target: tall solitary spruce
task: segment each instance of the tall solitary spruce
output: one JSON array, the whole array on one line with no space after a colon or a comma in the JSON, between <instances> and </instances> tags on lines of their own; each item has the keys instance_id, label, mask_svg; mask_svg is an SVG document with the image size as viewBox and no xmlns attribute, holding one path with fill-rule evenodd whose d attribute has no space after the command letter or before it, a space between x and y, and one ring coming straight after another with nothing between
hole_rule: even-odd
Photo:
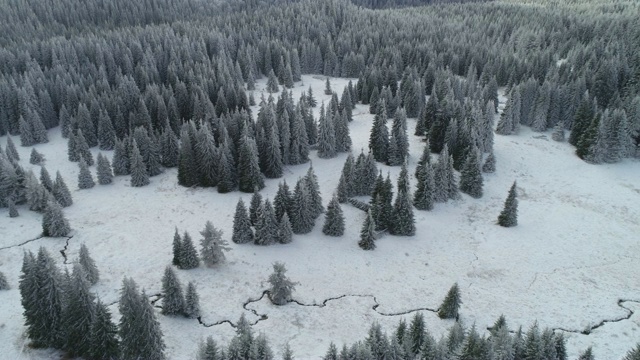
<instances>
[{"instance_id":1,"label":"tall solitary spruce","mask_svg":"<svg viewBox=\"0 0 640 360\"><path fill-rule=\"evenodd\" d=\"M341 236L344 234L345 226L345 221L343 213L340 204L336 195L334 195L327 208L327 211L325 217L325 222L322 230L325 235L332 236Z\"/></svg>"},{"instance_id":2,"label":"tall solitary spruce","mask_svg":"<svg viewBox=\"0 0 640 360\"><path fill-rule=\"evenodd\" d=\"M511 188L510 188L508 196L505 202L504 207L498 218L498 225L505 227L513 227L517 225L517 215L518 205L516 189L516 183L515 180Z\"/></svg>"},{"instance_id":3,"label":"tall solitary spruce","mask_svg":"<svg viewBox=\"0 0 640 360\"><path fill-rule=\"evenodd\" d=\"M201 240L201 257L204 263L208 267L212 267L225 261L224 251L229 251L228 244L225 240L222 239L222 231L214 227L210 221L207 221L204 230L200 233L203 237Z\"/></svg>"},{"instance_id":4,"label":"tall solitary spruce","mask_svg":"<svg viewBox=\"0 0 640 360\"><path fill-rule=\"evenodd\" d=\"M438 311L438 316L442 319L457 319L459 314L459 308L461 303L459 288L456 282L451 288L448 293Z\"/></svg>"},{"instance_id":5,"label":"tall solitary spruce","mask_svg":"<svg viewBox=\"0 0 640 360\"><path fill-rule=\"evenodd\" d=\"M273 304L278 305L284 305L291 300L291 296L292 292L295 288L296 283L292 282L289 278L285 276L286 269L284 264L280 262L273 263L274 272L270 275L268 280L271 286L269 290L269 295Z\"/></svg>"},{"instance_id":6,"label":"tall solitary spruce","mask_svg":"<svg viewBox=\"0 0 640 360\"><path fill-rule=\"evenodd\" d=\"M369 210L361 231L361 238L358 244L363 250L372 250L376 248L375 241L375 222L372 215L371 210Z\"/></svg>"},{"instance_id":7,"label":"tall solitary spruce","mask_svg":"<svg viewBox=\"0 0 640 360\"><path fill-rule=\"evenodd\" d=\"M99 153L97 159L97 173L98 183L101 185L107 185L112 183L113 179L113 173L111 165L107 157Z\"/></svg>"},{"instance_id":8,"label":"tall solitary spruce","mask_svg":"<svg viewBox=\"0 0 640 360\"><path fill-rule=\"evenodd\" d=\"M94 187L95 183L92 175L84 159L80 159L79 166L78 185L79 189L89 189Z\"/></svg>"}]
</instances>

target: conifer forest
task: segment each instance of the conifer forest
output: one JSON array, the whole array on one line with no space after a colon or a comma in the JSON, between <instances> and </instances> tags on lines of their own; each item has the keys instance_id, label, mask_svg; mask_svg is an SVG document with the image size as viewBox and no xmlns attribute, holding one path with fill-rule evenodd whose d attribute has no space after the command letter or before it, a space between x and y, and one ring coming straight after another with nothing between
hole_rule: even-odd
<instances>
[{"instance_id":1,"label":"conifer forest","mask_svg":"<svg viewBox=\"0 0 640 360\"><path fill-rule=\"evenodd\" d=\"M0 359L176 360L640 360L640 1L630 0L0 0Z\"/></svg>"}]
</instances>

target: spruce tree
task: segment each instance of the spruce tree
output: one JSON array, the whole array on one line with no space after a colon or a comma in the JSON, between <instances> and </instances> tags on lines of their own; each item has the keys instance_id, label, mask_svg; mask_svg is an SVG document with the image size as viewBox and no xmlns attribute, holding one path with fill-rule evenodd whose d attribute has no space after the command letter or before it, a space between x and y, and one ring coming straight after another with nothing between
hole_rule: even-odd
<instances>
[{"instance_id":1,"label":"spruce tree","mask_svg":"<svg viewBox=\"0 0 640 360\"><path fill-rule=\"evenodd\" d=\"M78 185L79 189L89 189L94 187L95 185L92 174L84 160L85 159L81 159L79 163L79 169L80 167L78 178Z\"/></svg>"},{"instance_id":2,"label":"spruce tree","mask_svg":"<svg viewBox=\"0 0 640 360\"><path fill-rule=\"evenodd\" d=\"M174 235L172 248L173 252L172 265L179 267L177 268L182 268L181 259L182 261L182 239L178 231L177 227L176 226Z\"/></svg>"},{"instance_id":3,"label":"spruce tree","mask_svg":"<svg viewBox=\"0 0 640 360\"><path fill-rule=\"evenodd\" d=\"M9 197L7 201L7 204L9 212L9 216L10 218L14 218L19 216L19 213L16 207L15 201L14 201L12 197Z\"/></svg>"},{"instance_id":4,"label":"spruce tree","mask_svg":"<svg viewBox=\"0 0 640 360\"><path fill-rule=\"evenodd\" d=\"M218 348L218 346L211 336L208 336L205 341L200 343L198 351L196 358L198 360L224 360L224 351Z\"/></svg>"},{"instance_id":5,"label":"spruce tree","mask_svg":"<svg viewBox=\"0 0 640 360\"><path fill-rule=\"evenodd\" d=\"M52 194L53 196L60 206L67 207L73 204L73 200L72 199L71 194L59 171L56 174L56 179L53 185Z\"/></svg>"},{"instance_id":6,"label":"spruce tree","mask_svg":"<svg viewBox=\"0 0 640 360\"><path fill-rule=\"evenodd\" d=\"M332 95L333 93L333 91L332 91L329 77L326 78L324 94L327 95Z\"/></svg>"},{"instance_id":7,"label":"spruce tree","mask_svg":"<svg viewBox=\"0 0 640 360\"><path fill-rule=\"evenodd\" d=\"M201 250L200 252L203 263L208 267L212 267L225 261L224 251L229 251L228 242L222 239L222 231L214 227L210 221L207 221L204 230L200 233L203 237L200 242L201 246Z\"/></svg>"},{"instance_id":8,"label":"spruce tree","mask_svg":"<svg viewBox=\"0 0 640 360\"><path fill-rule=\"evenodd\" d=\"M305 234L311 232L315 224L314 220L315 218L315 214L311 197L305 178L299 178L296 184L292 200L292 212L291 223L294 234Z\"/></svg>"},{"instance_id":9,"label":"spruce tree","mask_svg":"<svg viewBox=\"0 0 640 360\"><path fill-rule=\"evenodd\" d=\"M322 230L325 235L332 236L341 236L344 234L345 226L345 221L343 213L340 204L336 195L334 195L327 208L327 211L325 217L325 222Z\"/></svg>"},{"instance_id":10,"label":"spruce tree","mask_svg":"<svg viewBox=\"0 0 640 360\"><path fill-rule=\"evenodd\" d=\"M343 166L342 172L339 181L337 191L337 198L340 203L345 203L354 193L353 189L354 177L354 156L350 153L347 158Z\"/></svg>"},{"instance_id":11,"label":"spruce tree","mask_svg":"<svg viewBox=\"0 0 640 360\"><path fill-rule=\"evenodd\" d=\"M262 205L262 197L258 190L256 189L253 194L250 202L249 215L251 225L256 226L261 215L260 216L260 212Z\"/></svg>"},{"instance_id":12,"label":"spruce tree","mask_svg":"<svg viewBox=\"0 0 640 360\"><path fill-rule=\"evenodd\" d=\"M417 176L418 180L417 189L414 195L414 199L413 203L415 208L419 210L432 210L434 207L434 198L436 189L435 186L434 172L431 163L427 163L423 166L419 167L419 172Z\"/></svg>"},{"instance_id":13,"label":"spruce tree","mask_svg":"<svg viewBox=\"0 0 640 360\"><path fill-rule=\"evenodd\" d=\"M309 86L306 97L307 104L312 108L317 106L317 102L313 94L311 86Z\"/></svg>"},{"instance_id":14,"label":"spruce tree","mask_svg":"<svg viewBox=\"0 0 640 360\"><path fill-rule=\"evenodd\" d=\"M474 198L481 198L483 194L483 179L481 169L480 157L478 151L475 149L471 149L468 154L465 164L461 172L460 183L459 187L461 192L467 193L469 195Z\"/></svg>"},{"instance_id":15,"label":"spruce tree","mask_svg":"<svg viewBox=\"0 0 640 360\"><path fill-rule=\"evenodd\" d=\"M336 134L334 126L333 116L330 110L325 111L324 104L321 105L319 121L318 147L318 157L328 159L333 158L337 155L336 144Z\"/></svg>"},{"instance_id":16,"label":"spruce tree","mask_svg":"<svg viewBox=\"0 0 640 360\"><path fill-rule=\"evenodd\" d=\"M462 360L466 360L485 359L489 357L489 350L488 346L486 342L478 333L474 324L471 329L467 335L462 347L462 350L460 358Z\"/></svg>"},{"instance_id":17,"label":"spruce tree","mask_svg":"<svg viewBox=\"0 0 640 360\"><path fill-rule=\"evenodd\" d=\"M482 172L487 173L494 173L496 169L496 161L495 156L493 152L492 153L491 151L482 167Z\"/></svg>"},{"instance_id":18,"label":"spruce tree","mask_svg":"<svg viewBox=\"0 0 640 360\"><path fill-rule=\"evenodd\" d=\"M350 136L350 133L348 124L349 120L346 108L343 108L343 110L333 116L335 135L336 151L341 152L349 152L352 147L352 140Z\"/></svg>"},{"instance_id":19,"label":"spruce tree","mask_svg":"<svg viewBox=\"0 0 640 360\"><path fill-rule=\"evenodd\" d=\"M131 153L130 169L131 177L131 187L140 187L148 185L150 183L149 179L149 175L145 164L139 150L135 140L136 139L132 140Z\"/></svg>"},{"instance_id":20,"label":"spruce tree","mask_svg":"<svg viewBox=\"0 0 640 360\"><path fill-rule=\"evenodd\" d=\"M180 254L181 252L181 256L180 263L183 269L189 269L198 268L200 260L197 253L190 235L185 230L183 237L183 239Z\"/></svg>"},{"instance_id":21,"label":"spruce tree","mask_svg":"<svg viewBox=\"0 0 640 360\"><path fill-rule=\"evenodd\" d=\"M283 215L291 212L291 194L288 186L285 179L285 181L278 184L278 190L274 199L274 208L276 220L280 221Z\"/></svg>"},{"instance_id":22,"label":"spruce tree","mask_svg":"<svg viewBox=\"0 0 640 360\"><path fill-rule=\"evenodd\" d=\"M287 270L286 269L284 263L276 262L273 265L274 272L269 276L268 282L270 283L269 294L269 298L274 305L284 305L290 301L292 293L295 288L296 283L292 282L285 274Z\"/></svg>"},{"instance_id":23,"label":"spruce tree","mask_svg":"<svg viewBox=\"0 0 640 360\"><path fill-rule=\"evenodd\" d=\"M267 92L271 93L275 93L279 92L278 80L273 70L274 69L271 69L268 75L268 79L266 87Z\"/></svg>"},{"instance_id":24,"label":"spruce tree","mask_svg":"<svg viewBox=\"0 0 640 360\"><path fill-rule=\"evenodd\" d=\"M94 285L98 282L99 278L99 272L96 265L94 260L91 257L87 248L84 243L80 246L78 263L81 265L87 280L90 285Z\"/></svg>"},{"instance_id":25,"label":"spruce tree","mask_svg":"<svg viewBox=\"0 0 640 360\"><path fill-rule=\"evenodd\" d=\"M84 160L88 166L94 166L94 161L93 156L88 145L83 133L82 130L78 130L75 137L76 147L76 151L78 155L78 161L84 159Z\"/></svg>"},{"instance_id":26,"label":"spruce tree","mask_svg":"<svg viewBox=\"0 0 640 360\"><path fill-rule=\"evenodd\" d=\"M161 144L161 153L162 165L166 168L170 168L178 166L180 153L180 149L178 137L176 135L171 129L172 128L166 127L163 132L160 140Z\"/></svg>"},{"instance_id":27,"label":"spruce tree","mask_svg":"<svg viewBox=\"0 0 640 360\"><path fill-rule=\"evenodd\" d=\"M271 245L277 242L278 238L278 223L275 217L274 210L268 198L263 203L259 212L259 217L257 221L254 242L257 245Z\"/></svg>"},{"instance_id":28,"label":"spruce tree","mask_svg":"<svg viewBox=\"0 0 640 360\"><path fill-rule=\"evenodd\" d=\"M628 352L623 360L636 360L640 359L640 343L638 344L637 344L635 348L634 348Z\"/></svg>"},{"instance_id":29,"label":"spruce tree","mask_svg":"<svg viewBox=\"0 0 640 360\"><path fill-rule=\"evenodd\" d=\"M442 319L458 319L459 313L459 308L461 303L459 288L456 282L450 289L445 298L443 302L438 310L438 316Z\"/></svg>"},{"instance_id":30,"label":"spruce tree","mask_svg":"<svg viewBox=\"0 0 640 360\"><path fill-rule=\"evenodd\" d=\"M58 203L53 201L49 201L42 219L43 236L48 237L60 237L67 236L71 230L68 222L64 215L61 207Z\"/></svg>"},{"instance_id":31,"label":"spruce tree","mask_svg":"<svg viewBox=\"0 0 640 360\"><path fill-rule=\"evenodd\" d=\"M100 112L98 123L98 134L99 150L113 150L115 146L116 138L115 129L114 131L113 125L106 111L102 110Z\"/></svg>"},{"instance_id":32,"label":"spruce tree","mask_svg":"<svg viewBox=\"0 0 640 360\"><path fill-rule=\"evenodd\" d=\"M313 215L314 220L323 212L324 212L324 208L322 204L322 200L319 186L318 179L315 173L312 164L308 170L304 178L305 184L307 186L308 192L310 199L310 209Z\"/></svg>"},{"instance_id":33,"label":"spruce tree","mask_svg":"<svg viewBox=\"0 0 640 360\"><path fill-rule=\"evenodd\" d=\"M32 149L30 156L30 164L37 165L39 165L43 163L44 161L44 155L35 150L37 149L33 148Z\"/></svg>"},{"instance_id":34,"label":"spruce tree","mask_svg":"<svg viewBox=\"0 0 640 360\"><path fill-rule=\"evenodd\" d=\"M54 188L50 175L44 166L41 166L40 173L40 182L44 188L48 190L49 192L53 192L53 188Z\"/></svg>"},{"instance_id":35,"label":"spruce tree","mask_svg":"<svg viewBox=\"0 0 640 360\"><path fill-rule=\"evenodd\" d=\"M516 189L516 183L515 180L509 191L509 193L504 205L504 207L498 218L498 225L505 227L512 227L517 225L517 217L518 205Z\"/></svg>"},{"instance_id":36,"label":"spruce tree","mask_svg":"<svg viewBox=\"0 0 640 360\"><path fill-rule=\"evenodd\" d=\"M197 185L198 181L198 172L195 153L189 133L186 131L181 131L180 148L178 164L178 183L183 186L190 187Z\"/></svg>"},{"instance_id":37,"label":"spruce tree","mask_svg":"<svg viewBox=\"0 0 640 360\"><path fill-rule=\"evenodd\" d=\"M23 118L25 117L20 116L19 121L20 136L21 146L25 147L34 145L36 142L34 136L32 127L30 123Z\"/></svg>"},{"instance_id":38,"label":"spruce tree","mask_svg":"<svg viewBox=\"0 0 640 360\"><path fill-rule=\"evenodd\" d=\"M99 153L97 159L97 173L98 183L101 185L107 185L112 183L113 179L113 174L111 166L107 157Z\"/></svg>"},{"instance_id":39,"label":"spruce tree","mask_svg":"<svg viewBox=\"0 0 640 360\"><path fill-rule=\"evenodd\" d=\"M200 311L199 296L196 289L194 282L188 282L185 299L184 315L188 318L197 318L201 316Z\"/></svg>"},{"instance_id":40,"label":"spruce tree","mask_svg":"<svg viewBox=\"0 0 640 360\"><path fill-rule=\"evenodd\" d=\"M368 211L367 216L363 225L361 232L360 240L357 244L364 250L372 250L376 248L375 241L375 222L371 213L371 211Z\"/></svg>"},{"instance_id":41,"label":"spruce tree","mask_svg":"<svg viewBox=\"0 0 640 360\"><path fill-rule=\"evenodd\" d=\"M185 305L185 301L182 290L182 286L171 266L167 266L165 269L164 275L162 279L162 290L163 298L162 314L167 315L181 315L184 313Z\"/></svg>"},{"instance_id":42,"label":"spruce tree","mask_svg":"<svg viewBox=\"0 0 640 360\"><path fill-rule=\"evenodd\" d=\"M116 140L116 143L112 162L113 168L113 172L115 176L130 175L130 159L129 154L128 147L124 141ZM71 140L71 134L70 137Z\"/></svg>"},{"instance_id":43,"label":"spruce tree","mask_svg":"<svg viewBox=\"0 0 640 360\"><path fill-rule=\"evenodd\" d=\"M105 304L98 300L95 306L95 315L92 322L90 330L90 350L88 356L88 358L99 360L115 360L119 358L120 351L119 346L119 342L116 336L118 329L111 319L111 314Z\"/></svg>"},{"instance_id":44,"label":"spruce tree","mask_svg":"<svg viewBox=\"0 0 640 360\"><path fill-rule=\"evenodd\" d=\"M5 151L8 157L17 161L21 160L19 154L11 137L7 135L7 139Z\"/></svg>"},{"instance_id":45,"label":"spruce tree","mask_svg":"<svg viewBox=\"0 0 640 360\"><path fill-rule=\"evenodd\" d=\"M397 185L398 193L394 204L393 213L393 218L390 229L391 234L403 236L414 236L416 230L412 202L409 191L409 185L408 172L405 164L403 166L399 176Z\"/></svg>"},{"instance_id":46,"label":"spruce tree","mask_svg":"<svg viewBox=\"0 0 640 360\"><path fill-rule=\"evenodd\" d=\"M287 213L284 213L278 224L278 234L277 241L282 244L286 244L291 242L292 240L293 231L292 226Z\"/></svg>"},{"instance_id":47,"label":"spruce tree","mask_svg":"<svg viewBox=\"0 0 640 360\"><path fill-rule=\"evenodd\" d=\"M553 129L552 138L554 141L561 142L565 141L564 124L563 122L558 122Z\"/></svg>"},{"instance_id":48,"label":"spruce tree","mask_svg":"<svg viewBox=\"0 0 640 360\"><path fill-rule=\"evenodd\" d=\"M403 164L408 155L409 145L406 128L407 115L403 107L396 112L393 123L392 128L388 159L388 165L395 166Z\"/></svg>"},{"instance_id":49,"label":"spruce tree","mask_svg":"<svg viewBox=\"0 0 640 360\"><path fill-rule=\"evenodd\" d=\"M233 229L232 239L233 243L242 244L254 241L253 240L253 232L251 228L251 222L247 213L246 208L242 199L239 199L236 208L234 216Z\"/></svg>"},{"instance_id":50,"label":"spruce tree","mask_svg":"<svg viewBox=\"0 0 640 360\"><path fill-rule=\"evenodd\" d=\"M593 354L592 347L588 347L585 351L580 354L577 360L595 360L595 356ZM532 357L528 357L533 359L534 357L530 356Z\"/></svg>"},{"instance_id":51,"label":"spruce tree","mask_svg":"<svg viewBox=\"0 0 640 360\"><path fill-rule=\"evenodd\" d=\"M87 275L80 264L75 264L74 266L68 293L65 294L65 305L63 315L63 321L62 325L65 333L65 343L64 348L71 356L86 356L91 352L90 334L90 330L95 314L94 296L89 291L90 284L87 280Z\"/></svg>"},{"instance_id":52,"label":"spruce tree","mask_svg":"<svg viewBox=\"0 0 640 360\"><path fill-rule=\"evenodd\" d=\"M255 189L260 190L265 187L263 176L260 171L257 149L256 144L254 140L245 135L242 140L239 148L238 173L238 178L239 190L243 192L254 192Z\"/></svg>"},{"instance_id":53,"label":"spruce tree","mask_svg":"<svg viewBox=\"0 0 640 360\"><path fill-rule=\"evenodd\" d=\"M33 341L33 345L37 347L46 347L61 348L64 344L63 321L63 291L62 276L53 259L44 247L40 247L34 263L34 268L30 269L33 273L32 281L34 281L31 289L33 293L28 295L22 292L23 296L23 304L28 303L29 309L25 306L25 314L28 336ZM31 299L25 299L24 295L31 297Z\"/></svg>"},{"instance_id":54,"label":"spruce tree","mask_svg":"<svg viewBox=\"0 0 640 360\"><path fill-rule=\"evenodd\" d=\"M387 123L387 109L384 100L383 100L374 118L369 140L369 148L376 161L385 163L388 161L389 135L386 123Z\"/></svg>"}]
</instances>

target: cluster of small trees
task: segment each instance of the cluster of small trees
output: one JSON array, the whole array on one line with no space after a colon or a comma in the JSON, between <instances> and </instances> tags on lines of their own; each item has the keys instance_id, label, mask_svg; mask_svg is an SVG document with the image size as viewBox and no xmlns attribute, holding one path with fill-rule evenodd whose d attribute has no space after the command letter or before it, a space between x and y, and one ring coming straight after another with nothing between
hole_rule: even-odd
<instances>
[{"instance_id":1,"label":"cluster of small trees","mask_svg":"<svg viewBox=\"0 0 640 360\"><path fill-rule=\"evenodd\" d=\"M181 315L187 318L196 318L200 317L200 313L199 296L196 288L193 282L188 283L185 296L182 287L182 286L176 274L171 266L167 266L162 279L162 293L163 297L162 308L162 314L167 315Z\"/></svg>"},{"instance_id":2,"label":"cluster of small trees","mask_svg":"<svg viewBox=\"0 0 640 360\"><path fill-rule=\"evenodd\" d=\"M195 247L192 238L186 230L181 237L176 227L173 242L173 254L172 265L176 266L180 269L190 269L197 268L200 264L200 260L208 267L213 267L224 262L226 259L224 252L230 250L227 241L222 238L223 232L215 227L210 221L207 221L204 229L199 233L203 236L200 242L200 256Z\"/></svg>"}]
</instances>

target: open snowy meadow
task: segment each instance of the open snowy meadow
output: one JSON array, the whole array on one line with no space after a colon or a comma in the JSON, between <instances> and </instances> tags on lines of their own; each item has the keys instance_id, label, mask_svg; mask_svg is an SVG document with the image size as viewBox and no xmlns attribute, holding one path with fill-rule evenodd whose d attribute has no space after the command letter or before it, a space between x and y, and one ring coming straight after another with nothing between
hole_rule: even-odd
<instances>
[{"instance_id":1,"label":"open snowy meadow","mask_svg":"<svg viewBox=\"0 0 640 360\"><path fill-rule=\"evenodd\" d=\"M200 341L210 335L218 342L226 343L235 335L233 325L243 313L257 333L264 333L278 356L288 342L297 359L318 359L324 355L331 341L341 346L364 338L371 322L379 322L390 333L401 318L411 319L415 312L423 312L429 330L438 340L453 325L453 320L440 320L434 312L454 282L459 283L462 298L461 319L468 328L473 324L482 332L504 313L511 329L527 328L535 322L565 333L570 359L591 345L598 359L620 359L640 338L640 241L640 167L638 161L628 159L616 164L590 165L576 157L572 145L551 141L551 133L535 133L523 126L516 136L495 136L496 173L484 175L484 196L478 200L463 194L461 200L436 205L434 211L415 211L417 234L411 238L385 235L377 240L375 251L363 251L357 244L366 214L347 203L342 206L346 220L346 233L336 239L322 234L323 215L309 235L294 235L291 244L262 247L251 244L238 245L230 242L235 205L240 197L249 205L251 194L235 192L220 195L215 188L186 188L177 184L177 169L166 169L143 188L130 187L130 177L116 177L113 184L80 191L77 186L78 164L67 161L67 143L57 127L49 132L50 143L33 146L46 157L45 165L51 174L60 171L71 191L75 203L64 210L73 230L69 238L41 238L41 215L19 205L20 217L10 219L7 208L0 209L0 269L6 276L12 289L0 292L0 359L54 359L62 353L28 348L18 286L23 251L46 247L62 268L73 265L81 244L86 244L102 275L92 290L109 308L118 321L117 303L123 277L132 277L160 307L161 280L165 267L171 263L174 230L189 231L197 245L206 221L211 221L231 244L226 263L217 267L175 271L183 285L192 280L200 292L201 321L158 314L169 359L193 359ZM275 261L286 263L288 277L297 282L292 303L278 307L262 296ZM346 154L333 159L319 159L313 150L311 156L325 207L336 189ZM354 155L367 150L372 118L366 105L357 105L350 127ZM506 228L495 225L512 181L516 180L519 203L518 227ZM314 110L317 119L321 102L329 103L330 96L324 95L325 77L305 76L292 90L294 101L311 86L319 105ZM291 187L310 168L308 164L286 167L283 179L267 179L261 196L274 199L279 182L286 180ZM416 119L408 119L410 154L408 164L412 191L416 191L414 170L425 143L413 134ZM18 147L22 166L39 174L39 167L28 163L31 147ZM340 94L350 79L331 78L332 89ZM377 164L384 174L389 172L394 183L401 168ZM267 81L262 78L253 94L258 103ZM6 146L7 136L0 137L0 146ZM113 151L102 152L111 159Z\"/></svg>"}]
</instances>

